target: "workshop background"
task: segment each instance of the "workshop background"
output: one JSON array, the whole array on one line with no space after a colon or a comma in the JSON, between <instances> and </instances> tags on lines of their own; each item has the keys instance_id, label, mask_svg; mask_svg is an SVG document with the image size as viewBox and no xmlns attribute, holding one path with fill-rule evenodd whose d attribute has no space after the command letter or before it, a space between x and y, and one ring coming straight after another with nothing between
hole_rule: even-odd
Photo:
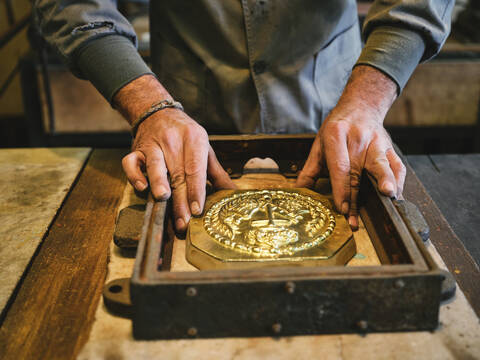
<instances>
[{"instance_id":1,"label":"workshop background","mask_svg":"<svg viewBox=\"0 0 480 360\"><path fill-rule=\"evenodd\" d=\"M129 146L131 139L128 125L96 91L90 83L75 78L41 39L31 24L31 0L0 0L0 147L81 146L105 147ZM418 67L403 92L386 117L385 124L393 139L406 154L463 153L480 152L480 0L457 0L452 21L452 32L441 52L435 59ZM148 0L118 0L117 4L122 12L133 24L138 36L140 54L149 62L149 50ZM358 1L359 19L364 18L372 1Z\"/></svg>"}]
</instances>

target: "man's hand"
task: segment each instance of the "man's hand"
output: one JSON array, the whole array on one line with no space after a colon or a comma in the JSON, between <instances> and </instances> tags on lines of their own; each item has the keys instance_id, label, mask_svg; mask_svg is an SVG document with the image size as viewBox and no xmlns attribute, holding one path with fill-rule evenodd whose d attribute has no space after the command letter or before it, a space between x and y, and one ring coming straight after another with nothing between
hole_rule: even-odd
<instances>
[{"instance_id":1,"label":"man's hand","mask_svg":"<svg viewBox=\"0 0 480 360\"><path fill-rule=\"evenodd\" d=\"M385 196L398 197L402 192L406 171L403 164L393 148L391 140L383 125L384 118L396 96L397 87L393 81L381 72L369 66L357 66L353 71L350 79L337 105L325 120L317 135L306 163L297 180L296 187L312 187L321 173L328 168L335 205L340 212L349 217L348 221L353 229L358 229L358 214L357 203L361 172L365 168L376 178L379 189Z\"/></svg>"},{"instance_id":2,"label":"man's hand","mask_svg":"<svg viewBox=\"0 0 480 360\"><path fill-rule=\"evenodd\" d=\"M218 161L209 143L206 131L183 111L172 108L168 108L159 111L152 115L140 124L132 148L132 152L125 157L122 162L123 167L129 181L137 190L142 191L146 189L149 183L142 172L146 170L153 196L158 200L164 200L173 195L173 209L176 229L181 232L185 231L191 215L200 215L204 205L207 174L213 185L219 188L234 188L233 183ZM132 82L120 90L114 100L116 105L123 114L131 122L135 119L152 104L164 99L172 98L153 76L144 76ZM169 182L167 174L171 177Z\"/></svg>"}]
</instances>

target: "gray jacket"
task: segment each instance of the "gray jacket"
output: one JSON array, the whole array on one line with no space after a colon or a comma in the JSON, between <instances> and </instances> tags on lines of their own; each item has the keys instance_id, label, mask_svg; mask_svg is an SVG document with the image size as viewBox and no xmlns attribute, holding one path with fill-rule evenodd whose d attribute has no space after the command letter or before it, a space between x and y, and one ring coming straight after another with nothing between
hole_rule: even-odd
<instances>
[{"instance_id":1,"label":"gray jacket","mask_svg":"<svg viewBox=\"0 0 480 360\"><path fill-rule=\"evenodd\" d=\"M450 30L450 16L455 0L376 0L369 12L363 28L366 44L362 51L356 1L350 0L150 0L151 54L153 71L172 96L183 103L186 112L212 133L260 132L271 133L293 133L317 131L322 121L337 102L352 69L357 64L368 64L384 72L396 82L400 92L419 62L429 59L439 51ZM110 0L36 0L36 18L43 35L58 51L76 75L90 80L109 102L121 87L139 76L151 72L135 50L136 37L132 28Z\"/></svg>"}]
</instances>

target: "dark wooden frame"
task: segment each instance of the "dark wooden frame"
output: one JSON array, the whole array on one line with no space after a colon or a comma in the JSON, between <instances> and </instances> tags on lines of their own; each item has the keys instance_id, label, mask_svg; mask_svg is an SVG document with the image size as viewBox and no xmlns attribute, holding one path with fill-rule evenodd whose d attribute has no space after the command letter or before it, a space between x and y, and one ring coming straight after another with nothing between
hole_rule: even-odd
<instances>
[{"instance_id":1,"label":"dark wooden frame","mask_svg":"<svg viewBox=\"0 0 480 360\"><path fill-rule=\"evenodd\" d=\"M409 223L409 219L402 216L392 200L380 194L373 179L364 175L362 183L361 215L383 265L359 267L286 267L249 270L223 270L191 272L161 271L162 264L168 263L168 251L169 247L167 203L150 200L147 205L143 230L137 253L135 268L131 279L116 280L106 285L103 296L107 306L122 304L127 308L130 304L134 336L139 339L288 335L334 333L433 330L438 326L438 314L441 298L441 286L446 274L439 269L425 248L422 240ZM240 137L217 137L212 139L212 143L223 165L229 168L233 174L253 155L281 157L280 169L291 175L293 169L300 169L313 140L312 136L280 136L274 137L244 136ZM301 150L297 152L287 149L285 142Z\"/></svg>"}]
</instances>

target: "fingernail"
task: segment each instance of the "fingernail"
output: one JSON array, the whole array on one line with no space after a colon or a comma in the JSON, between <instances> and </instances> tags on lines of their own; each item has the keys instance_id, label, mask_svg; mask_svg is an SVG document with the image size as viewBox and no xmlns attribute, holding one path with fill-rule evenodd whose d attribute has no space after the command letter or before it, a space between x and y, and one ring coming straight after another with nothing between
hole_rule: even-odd
<instances>
[{"instance_id":1,"label":"fingernail","mask_svg":"<svg viewBox=\"0 0 480 360\"><path fill-rule=\"evenodd\" d=\"M394 193L394 187L392 183L390 182L385 182L384 184L384 188L386 192L390 193Z\"/></svg>"},{"instance_id":2,"label":"fingernail","mask_svg":"<svg viewBox=\"0 0 480 360\"><path fill-rule=\"evenodd\" d=\"M201 214L201 210L198 202L197 201L193 201L191 204L191 210L192 214L196 215L200 215Z\"/></svg>"},{"instance_id":3,"label":"fingernail","mask_svg":"<svg viewBox=\"0 0 480 360\"><path fill-rule=\"evenodd\" d=\"M353 216L350 216L348 220L349 225L350 225L353 230L357 230L358 228L358 221L357 217Z\"/></svg>"},{"instance_id":4,"label":"fingernail","mask_svg":"<svg viewBox=\"0 0 480 360\"><path fill-rule=\"evenodd\" d=\"M181 218L177 218L176 223L176 229L180 231L184 230L185 226L186 225L184 220Z\"/></svg>"},{"instance_id":5,"label":"fingernail","mask_svg":"<svg viewBox=\"0 0 480 360\"><path fill-rule=\"evenodd\" d=\"M348 201L344 201L342 204L341 210L342 214L347 215L349 211L349 203Z\"/></svg>"},{"instance_id":6,"label":"fingernail","mask_svg":"<svg viewBox=\"0 0 480 360\"><path fill-rule=\"evenodd\" d=\"M143 183L143 182L139 180L135 182L135 187L138 191L142 191L146 189L147 185L148 184Z\"/></svg>"},{"instance_id":7,"label":"fingernail","mask_svg":"<svg viewBox=\"0 0 480 360\"><path fill-rule=\"evenodd\" d=\"M163 198L164 198L167 192L167 190L164 186L160 185L157 188L158 193L158 197Z\"/></svg>"}]
</instances>

